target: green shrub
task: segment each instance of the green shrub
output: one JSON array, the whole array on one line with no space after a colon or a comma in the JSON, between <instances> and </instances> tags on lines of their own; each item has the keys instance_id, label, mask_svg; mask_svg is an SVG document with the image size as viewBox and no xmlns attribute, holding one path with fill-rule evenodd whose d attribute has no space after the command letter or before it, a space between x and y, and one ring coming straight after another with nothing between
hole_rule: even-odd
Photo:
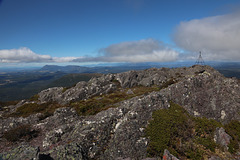
<instances>
[{"instance_id":1,"label":"green shrub","mask_svg":"<svg viewBox=\"0 0 240 160\"><path fill-rule=\"evenodd\" d=\"M153 120L151 120L147 128L146 129L146 136L150 137L150 142L148 148L148 152L149 156L162 156L164 149L174 147L176 142L177 137L181 137L184 139L189 138L187 137L191 135L191 125L188 120L189 116L183 108L176 104L170 102L171 106L169 109L163 109L153 112Z\"/></svg>"},{"instance_id":2,"label":"green shrub","mask_svg":"<svg viewBox=\"0 0 240 160\"><path fill-rule=\"evenodd\" d=\"M30 125L21 125L21 126L14 128L4 133L3 136L4 138L11 142L13 142L25 140L27 141L32 139L33 138L38 136L39 131L33 130Z\"/></svg>"},{"instance_id":3,"label":"green shrub","mask_svg":"<svg viewBox=\"0 0 240 160\"><path fill-rule=\"evenodd\" d=\"M198 160L202 160L203 158L202 157L204 152L201 150L196 148L194 149L189 149L185 151L185 154L188 159Z\"/></svg>"},{"instance_id":4,"label":"green shrub","mask_svg":"<svg viewBox=\"0 0 240 160\"><path fill-rule=\"evenodd\" d=\"M234 135L235 135L237 139L238 138L239 140L240 136L240 122L239 122L235 120L234 120L230 122L224 126L225 130L229 133L227 134Z\"/></svg>"},{"instance_id":5,"label":"green shrub","mask_svg":"<svg viewBox=\"0 0 240 160\"><path fill-rule=\"evenodd\" d=\"M150 140L147 151L149 156L162 156L164 149L172 150L170 151L178 156L183 158L196 159L202 159L202 156L206 149L208 149L212 152L214 152L217 145L213 140L214 133L217 127L221 127L222 124L214 120L209 120L206 118L194 117L188 114L186 110L180 106L171 102L170 103L170 109L161 109L153 112L152 119L146 129L146 135ZM200 148L199 146L204 146Z\"/></svg>"},{"instance_id":6,"label":"green shrub","mask_svg":"<svg viewBox=\"0 0 240 160\"><path fill-rule=\"evenodd\" d=\"M212 137L217 127L222 127L223 125L215 120L211 119L208 119L204 117L193 117L193 121L195 122L195 127L197 136L203 136L207 137L211 136Z\"/></svg>"},{"instance_id":7,"label":"green shrub","mask_svg":"<svg viewBox=\"0 0 240 160\"><path fill-rule=\"evenodd\" d=\"M229 152L234 153L239 149L240 133L240 122L233 120L235 121L232 121L225 125L224 127L226 131L232 138L231 142L230 140L229 148Z\"/></svg>"},{"instance_id":8,"label":"green shrub","mask_svg":"<svg viewBox=\"0 0 240 160\"><path fill-rule=\"evenodd\" d=\"M235 138L230 140L230 144L227 146L229 147L228 151L231 153L236 153L236 152L239 148L239 144L238 140L236 140Z\"/></svg>"},{"instance_id":9,"label":"green shrub","mask_svg":"<svg viewBox=\"0 0 240 160\"><path fill-rule=\"evenodd\" d=\"M216 144L211 137L204 138L200 137L199 136L196 140L197 143L202 145L207 149L212 150L210 151L215 152L215 148L218 146Z\"/></svg>"}]
</instances>

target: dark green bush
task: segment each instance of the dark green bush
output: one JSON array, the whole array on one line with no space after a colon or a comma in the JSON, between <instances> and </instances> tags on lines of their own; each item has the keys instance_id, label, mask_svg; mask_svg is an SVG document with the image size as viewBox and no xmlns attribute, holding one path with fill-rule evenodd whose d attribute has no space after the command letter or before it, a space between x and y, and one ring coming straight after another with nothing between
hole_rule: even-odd
<instances>
[{"instance_id":1,"label":"dark green bush","mask_svg":"<svg viewBox=\"0 0 240 160\"><path fill-rule=\"evenodd\" d=\"M237 141L234 137L234 139L230 140L230 144L227 146L229 147L228 151L231 153L236 153L236 152L239 148L239 144L238 139Z\"/></svg>"},{"instance_id":2,"label":"dark green bush","mask_svg":"<svg viewBox=\"0 0 240 160\"><path fill-rule=\"evenodd\" d=\"M211 119L208 119L204 117L193 117L193 121L195 122L195 127L197 136L201 136L203 135L207 137L210 136L212 137L217 127L222 127L223 125L215 120Z\"/></svg>"},{"instance_id":3,"label":"dark green bush","mask_svg":"<svg viewBox=\"0 0 240 160\"><path fill-rule=\"evenodd\" d=\"M232 138L231 142L230 140L229 148L229 152L234 153L239 149L240 133L240 122L233 120L235 121L232 121L225 125L224 127L226 131Z\"/></svg>"},{"instance_id":4,"label":"dark green bush","mask_svg":"<svg viewBox=\"0 0 240 160\"><path fill-rule=\"evenodd\" d=\"M210 151L215 152L215 148L218 146L216 144L211 137L208 137L204 138L200 137L196 139L197 143L202 145L207 149L212 150Z\"/></svg>"},{"instance_id":5,"label":"dark green bush","mask_svg":"<svg viewBox=\"0 0 240 160\"><path fill-rule=\"evenodd\" d=\"M189 149L185 151L185 154L188 159L198 160L202 160L203 158L202 157L204 152L196 148L194 149Z\"/></svg>"},{"instance_id":6,"label":"dark green bush","mask_svg":"<svg viewBox=\"0 0 240 160\"><path fill-rule=\"evenodd\" d=\"M150 137L150 142L148 148L148 152L149 156L162 156L164 149L168 149L175 146L177 136L178 137L183 137L183 139L187 139L191 134L191 127L192 127L188 120L189 116L183 108L176 104L172 103L171 102L171 107L168 109L164 109L158 110L153 113L153 120L151 120L147 128L146 129L146 136Z\"/></svg>"},{"instance_id":7,"label":"dark green bush","mask_svg":"<svg viewBox=\"0 0 240 160\"><path fill-rule=\"evenodd\" d=\"M197 118L189 115L185 109L178 105L170 102L170 109L163 109L153 112L152 120L150 120L149 124L146 129L146 136L150 138L149 146L147 150L149 156L162 156L164 149L170 150L178 156L183 158L197 159L201 159L204 152L208 149L212 152L214 152L217 145L213 140L214 133L217 127L221 127L222 124L214 120L210 120L206 118ZM199 145L204 147L199 148Z\"/></svg>"}]
</instances>

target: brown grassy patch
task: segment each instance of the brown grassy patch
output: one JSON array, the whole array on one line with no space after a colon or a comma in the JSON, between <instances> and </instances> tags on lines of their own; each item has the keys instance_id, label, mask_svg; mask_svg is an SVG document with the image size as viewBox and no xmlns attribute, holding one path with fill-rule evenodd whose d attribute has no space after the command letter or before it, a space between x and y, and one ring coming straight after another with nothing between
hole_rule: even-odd
<instances>
[{"instance_id":1,"label":"brown grassy patch","mask_svg":"<svg viewBox=\"0 0 240 160\"><path fill-rule=\"evenodd\" d=\"M52 115L54 113L55 109L63 107L63 106L56 103L52 103L50 102L48 103L39 104L35 103L31 103L25 104L21 106L18 108L17 108L16 112L12 113L9 115L7 116L10 117L27 117L33 114L40 113L42 113L45 118Z\"/></svg>"},{"instance_id":2,"label":"brown grassy patch","mask_svg":"<svg viewBox=\"0 0 240 160\"><path fill-rule=\"evenodd\" d=\"M71 107L75 108L75 109L79 115L93 115L103 110L105 110L112 107L117 107L113 104L119 103L118 102L132 98L138 96L154 91L158 91L160 89L156 86L148 87L140 86L135 87L130 89L133 91L133 94L127 94L128 89L120 89L112 93L99 96L93 97L89 99L71 103L70 106Z\"/></svg>"}]
</instances>

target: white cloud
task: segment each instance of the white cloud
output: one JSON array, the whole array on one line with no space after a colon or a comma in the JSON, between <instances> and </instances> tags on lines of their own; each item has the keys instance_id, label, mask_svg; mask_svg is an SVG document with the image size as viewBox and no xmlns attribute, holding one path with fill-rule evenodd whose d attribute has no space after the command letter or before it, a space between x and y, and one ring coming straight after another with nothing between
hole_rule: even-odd
<instances>
[{"instance_id":1,"label":"white cloud","mask_svg":"<svg viewBox=\"0 0 240 160\"><path fill-rule=\"evenodd\" d=\"M52 60L54 62L60 63L67 62L71 62L76 59L79 59L81 57L53 57Z\"/></svg>"},{"instance_id":2,"label":"white cloud","mask_svg":"<svg viewBox=\"0 0 240 160\"><path fill-rule=\"evenodd\" d=\"M70 62L77 58L78 57L52 57L49 55L42 55L34 53L33 51L28 48L24 47L17 49L12 49L6 50L8 49L2 50L0 50L0 62L3 63L31 63L52 62Z\"/></svg>"},{"instance_id":3,"label":"white cloud","mask_svg":"<svg viewBox=\"0 0 240 160\"><path fill-rule=\"evenodd\" d=\"M38 62L47 61L51 61L51 56L47 55L39 55L35 53L29 49L25 47L19 49L1 50L0 51L0 58L1 62L11 63L26 62Z\"/></svg>"},{"instance_id":4,"label":"white cloud","mask_svg":"<svg viewBox=\"0 0 240 160\"><path fill-rule=\"evenodd\" d=\"M182 48L186 50L191 52L195 52L202 51L204 59L209 60L228 60L239 61L240 59L240 12L235 12L235 13L224 15L205 18L201 19L197 19L180 23L177 27L174 34L174 40L177 45Z\"/></svg>"},{"instance_id":5,"label":"white cloud","mask_svg":"<svg viewBox=\"0 0 240 160\"><path fill-rule=\"evenodd\" d=\"M88 57L74 60L74 61L83 62L87 62L91 61L98 62L135 62L133 63L142 62L162 62L175 61L178 57L178 52L174 51L175 50L171 49L164 44L156 40L152 39L144 39L144 40L125 42L114 44L102 49L99 51L101 55L97 57Z\"/></svg>"}]
</instances>

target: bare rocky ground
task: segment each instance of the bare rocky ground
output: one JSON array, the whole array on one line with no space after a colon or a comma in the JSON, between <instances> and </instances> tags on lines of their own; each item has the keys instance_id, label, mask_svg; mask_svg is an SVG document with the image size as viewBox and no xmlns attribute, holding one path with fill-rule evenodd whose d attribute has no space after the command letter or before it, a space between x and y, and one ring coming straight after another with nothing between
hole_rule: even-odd
<instances>
[{"instance_id":1,"label":"bare rocky ground","mask_svg":"<svg viewBox=\"0 0 240 160\"><path fill-rule=\"evenodd\" d=\"M158 69L154 68L141 71L132 71L116 74L108 74L97 78L93 78L88 82L80 82L71 88L56 87L47 89L42 91L31 100L24 100L15 105L2 107L0 114L0 159L57 159L102 159L106 160L117 159L162 159L157 156L150 158L147 151L150 140L146 135L145 130L152 118L153 112L162 109L168 109L171 102L181 105L189 114L195 117L204 117L215 120L223 124L227 124L234 120L240 122L240 87L239 80L235 78L226 78L217 71L208 66L197 66L186 68L174 68L176 69L162 68ZM116 101L112 98L114 103L105 105L104 108L90 114L82 108L76 110L76 105L95 97L95 100L104 100L104 96L124 91L130 97ZM224 128L216 128L215 140L224 150L220 153L208 154L203 159L240 159L238 156L239 150L234 153L229 153L228 148L231 138L225 131ZM26 115L29 109L24 111L23 106L29 107L46 107L50 114L47 114L40 109L32 114ZM140 95L133 96L138 87L158 88ZM166 150L163 157L170 159L176 158ZM19 134L19 130L24 130L25 132ZM19 113L20 107L24 112ZM92 110L97 109L93 107Z\"/></svg>"}]
</instances>

